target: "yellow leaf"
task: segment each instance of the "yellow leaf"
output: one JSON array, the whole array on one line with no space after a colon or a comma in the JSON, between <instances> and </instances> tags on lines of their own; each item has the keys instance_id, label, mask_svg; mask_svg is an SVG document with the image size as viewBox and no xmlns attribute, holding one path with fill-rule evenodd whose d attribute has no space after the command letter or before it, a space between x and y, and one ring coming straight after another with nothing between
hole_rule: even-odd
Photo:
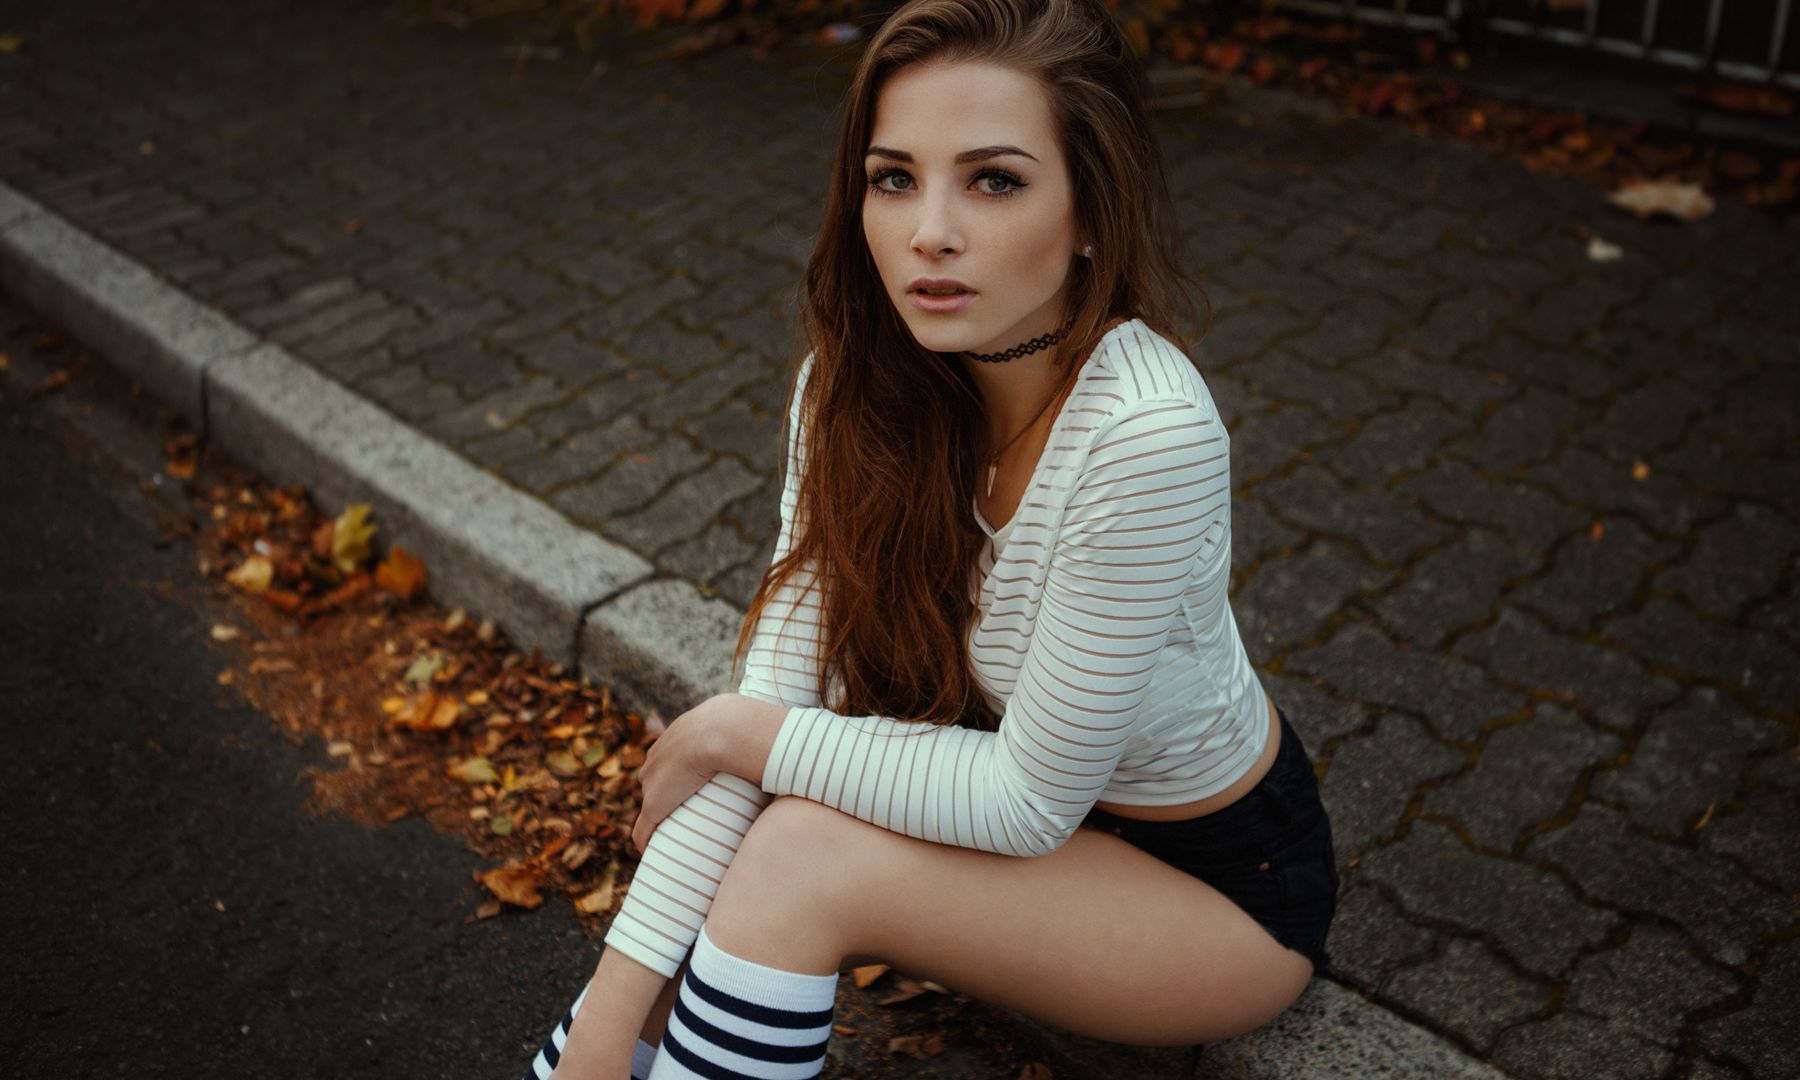
<instances>
[{"instance_id":1,"label":"yellow leaf","mask_svg":"<svg viewBox=\"0 0 1800 1080\"><path fill-rule=\"evenodd\" d=\"M273 565L267 557L260 555L253 555L248 558L234 570L227 574L226 581L248 592L256 594L264 593L269 587L273 578Z\"/></svg>"},{"instance_id":2,"label":"yellow leaf","mask_svg":"<svg viewBox=\"0 0 1800 1080\"><path fill-rule=\"evenodd\" d=\"M389 696L383 700L381 706L384 713L391 716L400 712L406 706L406 700L398 696Z\"/></svg>"},{"instance_id":3,"label":"yellow leaf","mask_svg":"<svg viewBox=\"0 0 1800 1080\"><path fill-rule=\"evenodd\" d=\"M497 781L499 777L489 759L485 757L472 757L450 768L450 775L469 783L485 783ZM509 765L508 772L512 771Z\"/></svg>"},{"instance_id":4,"label":"yellow leaf","mask_svg":"<svg viewBox=\"0 0 1800 1080\"><path fill-rule=\"evenodd\" d=\"M570 753L566 751L555 751L545 756L544 764L556 775L567 778L577 775L582 769L581 763Z\"/></svg>"},{"instance_id":5,"label":"yellow leaf","mask_svg":"<svg viewBox=\"0 0 1800 1080\"><path fill-rule=\"evenodd\" d=\"M543 901L538 891L546 881L543 869L528 863L522 865L505 867L477 874L476 878L502 902L530 909L538 907Z\"/></svg>"},{"instance_id":6,"label":"yellow leaf","mask_svg":"<svg viewBox=\"0 0 1800 1080\"><path fill-rule=\"evenodd\" d=\"M508 764L499 779L502 794L511 792L525 786L525 781L519 775L513 765Z\"/></svg>"},{"instance_id":7,"label":"yellow leaf","mask_svg":"<svg viewBox=\"0 0 1800 1080\"><path fill-rule=\"evenodd\" d=\"M372 509L371 503L356 503L346 508L335 521L332 542L332 562L344 574L350 573L370 555L370 543L377 529L367 519Z\"/></svg>"},{"instance_id":8,"label":"yellow leaf","mask_svg":"<svg viewBox=\"0 0 1800 1080\"><path fill-rule=\"evenodd\" d=\"M576 901L575 906L585 914L596 914L609 910L613 904L618 866L618 862L612 862L609 866L598 887Z\"/></svg>"}]
</instances>

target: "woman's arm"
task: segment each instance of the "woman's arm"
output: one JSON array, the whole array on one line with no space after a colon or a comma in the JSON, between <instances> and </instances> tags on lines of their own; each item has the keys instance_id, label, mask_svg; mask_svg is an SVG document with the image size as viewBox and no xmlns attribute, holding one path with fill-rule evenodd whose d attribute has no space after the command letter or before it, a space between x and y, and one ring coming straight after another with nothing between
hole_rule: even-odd
<instances>
[{"instance_id":1,"label":"woman's arm","mask_svg":"<svg viewBox=\"0 0 1800 1080\"><path fill-rule=\"evenodd\" d=\"M728 752L733 773L758 777L765 792L805 796L886 828L931 841L1024 856L1048 853L1067 839L1103 792L1133 732L1158 654L1189 606L1223 603L1228 574L1194 572L1198 559L1217 567L1228 554L1229 518L1228 435L1215 414L1192 401L1161 401L1130 406L1100 430L1070 501L1049 562L1033 632L998 732L912 723L882 717L838 716L819 706L791 708L777 725L762 716L738 726Z\"/></svg>"}]
</instances>

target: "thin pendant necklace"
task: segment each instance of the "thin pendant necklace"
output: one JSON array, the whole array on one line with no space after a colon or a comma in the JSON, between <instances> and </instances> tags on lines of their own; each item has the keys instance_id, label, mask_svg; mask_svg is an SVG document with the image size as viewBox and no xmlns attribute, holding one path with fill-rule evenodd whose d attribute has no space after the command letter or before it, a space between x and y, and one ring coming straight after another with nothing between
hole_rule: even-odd
<instances>
[{"instance_id":1,"label":"thin pendant necklace","mask_svg":"<svg viewBox=\"0 0 1800 1080\"><path fill-rule=\"evenodd\" d=\"M1069 384L1066 377L1063 381L1024 427L990 456L988 463L985 494L991 498L999 457L1027 431L1033 427L1052 403L1060 397Z\"/></svg>"}]
</instances>

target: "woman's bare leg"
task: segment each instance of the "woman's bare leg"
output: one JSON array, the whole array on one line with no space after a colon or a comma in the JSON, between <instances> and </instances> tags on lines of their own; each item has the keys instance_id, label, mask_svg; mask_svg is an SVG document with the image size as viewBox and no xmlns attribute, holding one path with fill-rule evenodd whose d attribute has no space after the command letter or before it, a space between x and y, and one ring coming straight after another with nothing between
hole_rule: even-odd
<instances>
[{"instance_id":1,"label":"woman's bare leg","mask_svg":"<svg viewBox=\"0 0 1800 1080\"><path fill-rule=\"evenodd\" d=\"M1259 1027L1288 1008L1314 974L1311 960L1275 941L1260 924L1211 886L1099 830L1081 828L1060 849L1042 857L1023 858L928 842L877 827L821 804L788 795L775 800L759 816L724 876L706 924L707 936L733 956L794 972L831 974L852 951L881 957L901 970L1087 1036L1140 1045L1184 1045L1215 1041Z\"/></svg>"}]
</instances>

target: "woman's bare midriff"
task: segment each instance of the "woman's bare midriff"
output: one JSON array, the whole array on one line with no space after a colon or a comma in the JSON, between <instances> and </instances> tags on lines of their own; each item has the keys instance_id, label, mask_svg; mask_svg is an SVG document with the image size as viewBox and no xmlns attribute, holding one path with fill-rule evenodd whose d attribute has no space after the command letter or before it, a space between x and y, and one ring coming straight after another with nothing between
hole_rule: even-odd
<instances>
[{"instance_id":1,"label":"woman's bare midriff","mask_svg":"<svg viewBox=\"0 0 1800 1080\"><path fill-rule=\"evenodd\" d=\"M1229 787L1203 799L1187 803L1162 806L1117 804L1100 801L1095 806L1112 814L1137 820L1167 822L1199 817L1227 807L1256 786L1271 767L1278 753L1281 736L1279 721L1273 701L1265 692L1270 718L1268 737L1260 757L1247 772Z\"/></svg>"}]
</instances>

